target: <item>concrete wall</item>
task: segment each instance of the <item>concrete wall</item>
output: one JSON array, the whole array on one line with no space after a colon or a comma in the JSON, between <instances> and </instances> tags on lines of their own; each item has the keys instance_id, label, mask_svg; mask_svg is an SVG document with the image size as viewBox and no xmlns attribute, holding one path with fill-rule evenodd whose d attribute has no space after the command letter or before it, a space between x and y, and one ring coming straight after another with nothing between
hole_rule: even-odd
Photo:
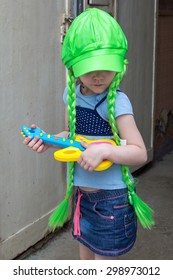
<instances>
[{"instance_id":1,"label":"concrete wall","mask_svg":"<svg viewBox=\"0 0 173 280\"><path fill-rule=\"evenodd\" d=\"M0 123L1 127L0 150L0 259L11 259L42 238L47 232L47 222L51 211L63 197L66 188L65 183L64 165L54 161L53 156L53 150L48 151L42 155L38 155L22 145L22 138L20 134L20 127L24 124L29 125L32 123L36 123L47 132L54 133L62 130L64 122L64 107L62 99L62 95L65 84L65 70L61 63L60 28L61 20L64 9L65 1L48 0L0 0L0 87L1 93L0 110L1 114Z\"/></svg>"}]
</instances>

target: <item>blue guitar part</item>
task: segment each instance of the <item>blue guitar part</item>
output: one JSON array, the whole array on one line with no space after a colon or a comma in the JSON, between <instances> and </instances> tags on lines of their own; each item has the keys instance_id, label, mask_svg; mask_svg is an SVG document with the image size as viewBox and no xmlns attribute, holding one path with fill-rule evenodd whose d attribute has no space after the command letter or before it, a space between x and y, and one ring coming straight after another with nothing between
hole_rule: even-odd
<instances>
[{"instance_id":1,"label":"blue guitar part","mask_svg":"<svg viewBox=\"0 0 173 280\"><path fill-rule=\"evenodd\" d=\"M62 147L62 148L73 147L80 149L82 151L86 150L85 149L81 144L79 141L72 140L67 138L57 136L49 134L47 134L44 132L39 128L33 128L25 126L22 126L22 130L21 133L24 138L27 137L31 137L31 139L32 139L37 136L40 139L45 143L54 145Z\"/></svg>"}]
</instances>

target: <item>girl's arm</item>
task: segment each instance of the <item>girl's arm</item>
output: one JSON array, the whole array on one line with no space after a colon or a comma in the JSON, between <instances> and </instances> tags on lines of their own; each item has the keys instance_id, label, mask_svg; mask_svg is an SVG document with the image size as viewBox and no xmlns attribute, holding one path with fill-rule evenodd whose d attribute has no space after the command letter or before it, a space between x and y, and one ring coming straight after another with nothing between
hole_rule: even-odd
<instances>
[{"instance_id":1,"label":"girl's arm","mask_svg":"<svg viewBox=\"0 0 173 280\"><path fill-rule=\"evenodd\" d=\"M117 118L117 120L116 120L120 138L126 140L126 146L119 146L112 150L112 151L111 155L109 150L108 160L113 160L114 164L115 163L130 165L134 165L143 164L147 159L147 153L145 145L141 135L137 127L133 116L131 115L122 115Z\"/></svg>"},{"instance_id":2,"label":"girl's arm","mask_svg":"<svg viewBox=\"0 0 173 280\"><path fill-rule=\"evenodd\" d=\"M43 141L37 137L36 137L31 140L31 139L32 138L28 137L24 139L23 144L26 145L30 148L38 153L42 153L46 151L49 147L53 147L55 146L43 143ZM69 133L68 128L67 113L67 109L65 112L65 130L55 135L58 136L67 138ZM31 127L33 128L38 127L34 124L32 124ZM57 149L57 146L56 147Z\"/></svg>"},{"instance_id":3,"label":"girl's arm","mask_svg":"<svg viewBox=\"0 0 173 280\"><path fill-rule=\"evenodd\" d=\"M147 152L141 135L137 127L133 115L121 115L116 120L120 138L126 140L126 146L117 146L105 144L97 145L92 144L90 145L83 143L82 144L86 149L79 158L78 162L80 166L89 171L93 171L93 170L99 163L105 159L109 160L115 164L134 165L143 164L147 159Z\"/></svg>"}]
</instances>

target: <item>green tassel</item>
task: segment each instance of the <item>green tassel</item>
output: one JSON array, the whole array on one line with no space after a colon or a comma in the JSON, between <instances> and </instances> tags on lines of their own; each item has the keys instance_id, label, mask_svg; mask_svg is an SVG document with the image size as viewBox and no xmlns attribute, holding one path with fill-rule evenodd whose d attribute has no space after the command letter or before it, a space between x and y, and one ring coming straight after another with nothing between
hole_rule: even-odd
<instances>
[{"instance_id":1,"label":"green tassel","mask_svg":"<svg viewBox=\"0 0 173 280\"><path fill-rule=\"evenodd\" d=\"M58 206L54 211L50 217L49 220L48 224L53 230L53 232L56 228L57 227L62 227L68 218L69 202L69 200L72 194L73 190L73 176L74 162L70 162L69 164L70 176L69 175L70 179L69 182L67 186L66 194L64 199Z\"/></svg>"},{"instance_id":2,"label":"green tassel","mask_svg":"<svg viewBox=\"0 0 173 280\"><path fill-rule=\"evenodd\" d=\"M153 215L154 211L136 194L135 189L135 182L132 181L132 179L129 174L129 169L127 166L123 165L121 167L122 169L123 179L128 189L128 196L129 202L134 208L134 210L141 224L144 228L151 229L153 225L154 227L155 221L154 223Z\"/></svg>"},{"instance_id":3,"label":"green tassel","mask_svg":"<svg viewBox=\"0 0 173 280\"><path fill-rule=\"evenodd\" d=\"M138 195L133 191L128 193L129 197L129 201L130 203L134 208L136 214L141 224L144 228L151 229L154 225L155 223L153 217L152 217L154 212L145 202L140 199Z\"/></svg>"},{"instance_id":4,"label":"green tassel","mask_svg":"<svg viewBox=\"0 0 173 280\"><path fill-rule=\"evenodd\" d=\"M50 216L48 225L53 229L53 232L56 228L57 227L62 227L67 219L68 219L68 212L69 200L66 196L65 198L58 206L54 211L51 216Z\"/></svg>"}]
</instances>

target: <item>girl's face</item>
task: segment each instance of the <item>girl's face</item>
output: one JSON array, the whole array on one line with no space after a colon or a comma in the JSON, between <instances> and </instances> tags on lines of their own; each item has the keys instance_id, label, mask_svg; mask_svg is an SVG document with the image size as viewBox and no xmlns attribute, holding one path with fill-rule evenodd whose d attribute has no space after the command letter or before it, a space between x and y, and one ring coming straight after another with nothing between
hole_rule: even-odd
<instances>
[{"instance_id":1,"label":"girl's face","mask_svg":"<svg viewBox=\"0 0 173 280\"><path fill-rule=\"evenodd\" d=\"M80 80L83 84L82 91L82 93L86 95L99 94L103 92L108 88L112 81L112 80L116 74L116 72L108 71L96 71L85 74L84 76L80 76Z\"/></svg>"}]
</instances>

